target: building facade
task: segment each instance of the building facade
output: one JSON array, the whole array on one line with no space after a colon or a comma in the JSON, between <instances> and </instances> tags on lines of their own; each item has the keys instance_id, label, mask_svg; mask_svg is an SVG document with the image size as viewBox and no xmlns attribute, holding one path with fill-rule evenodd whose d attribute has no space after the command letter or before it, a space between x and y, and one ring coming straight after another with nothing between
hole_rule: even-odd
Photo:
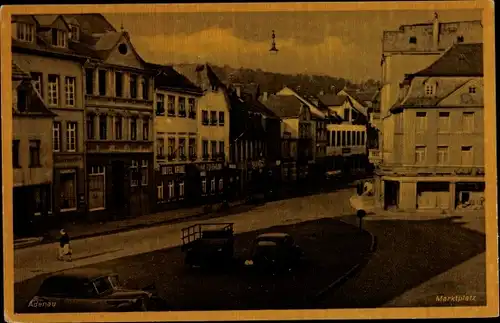
<instances>
[{"instance_id":1,"label":"building facade","mask_svg":"<svg viewBox=\"0 0 500 323\"><path fill-rule=\"evenodd\" d=\"M49 222L52 215L52 190L53 176L52 127L55 114L51 112L31 82L31 76L12 63L13 131L12 152L13 160L13 197L14 235L19 236L28 235L38 227L43 226Z\"/></svg>"},{"instance_id":2,"label":"building facade","mask_svg":"<svg viewBox=\"0 0 500 323\"><path fill-rule=\"evenodd\" d=\"M201 183L197 177L196 165L203 159L199 153L199 141L198 102L202 94L201 89L196 86L169 66L157 66L155 80L155 109L154 130L156 189L157 187L156 202L157 210L161 210L179 207L183 205L196 203L200 199L201 189Z\"/></svg>"},{"instance_id":3,"label":"building facade","mask_svg":"<svg viewBox=\"0 0 500 323\"><path fill-rule=\"evenodd\" d=\"M12 48L14 60L19 67L31 75L34 87L50 110L56 114L52 128L48 133L53 137L52 149L53 153L53 193L51 197L51 202L53 215L63 221L77 219L84 216L86 200L85 194L84 157L84 110L83 77L82 65L85 60L83 56L78 54L73 48L76 43L75 34L70 32L74 22L66 17L59 15L28 15L24 16L14 16L12 20L13 33Z\"/></svg>"},{"instance_id":4,"label":"building facade","mask_svg":"<svg viewBox=\"0 0 500 323\"><path fill-rule=\"evenodd\" d=\"M377 172L376 183L374 187L377 200L385 208L393 208L412 211L426 209L454 210L458 208L482 208L484 203L484 137L482 44L459 44L452 47L430 66L406 78L397 100L390 111L389 118L395 127L388 129L384 128L384 158Z\"/></svg>"}]
</instances>

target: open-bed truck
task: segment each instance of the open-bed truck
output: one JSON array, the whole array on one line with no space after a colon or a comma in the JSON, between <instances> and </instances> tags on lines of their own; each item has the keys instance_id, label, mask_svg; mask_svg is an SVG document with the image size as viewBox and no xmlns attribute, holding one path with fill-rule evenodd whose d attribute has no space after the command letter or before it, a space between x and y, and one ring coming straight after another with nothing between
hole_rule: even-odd
<instances>
[{"instance_id":1,"label":"open-bed truck","mask_svg":"<svg viewBox=\"0 0 500 323\"><path fill-rule=\"evenodd\" d=\"M220 265L232 260L234 252L234 236L233 223L205 223L201 224L197 224L184 228L181 233L182 245L181 249L185 254L185 264L191 266Z\"/></svg>"}]
</instances>

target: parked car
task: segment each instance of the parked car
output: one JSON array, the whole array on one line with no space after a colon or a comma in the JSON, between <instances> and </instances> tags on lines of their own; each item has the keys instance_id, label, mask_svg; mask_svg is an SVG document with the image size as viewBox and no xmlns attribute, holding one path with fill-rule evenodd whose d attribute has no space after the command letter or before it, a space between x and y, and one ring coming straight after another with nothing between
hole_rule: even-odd
<instances>
[{"instance_id":1,"label":"parked car","mask_svg":"<svg viewBox=\"0 0 500 323\"><path fill-rule=\"evenodd\" d=\"M267 233L257 236L253 243L251 259L245 262L248 265L252 265L260 269L283 270L289 270L298 265L304 258L304 252L295 242L293 238L288 233L280 233Z\"/></svg>"},{"instance_id":2,"label":"parked car","mask_svg":"<svg viewBox=\"0 0 500 323\"><path fill-rule=\"evenodd\" d=\"M144 311L150 310L153 303L157 303L158 299L152 286L148 286L150 290L140 290L128 289L122 286L116 273L100 270L98 269L78 268L61 272L46 278L43 282L35 296L31 299L27 305L29 312L43 313L44 312L75 312Z\"/></svg>"}]
</instances>

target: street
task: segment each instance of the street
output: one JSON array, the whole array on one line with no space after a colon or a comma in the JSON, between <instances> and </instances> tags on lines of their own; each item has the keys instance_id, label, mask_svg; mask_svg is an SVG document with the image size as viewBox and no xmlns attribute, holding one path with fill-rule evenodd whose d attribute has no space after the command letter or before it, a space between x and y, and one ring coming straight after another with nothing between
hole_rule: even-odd
<instances>
[{"instance_id":1,"label":"street","mask_svg":"<svg viewBox=\"0 0 500 323\"><path fill-rule=\"evenodd\" d=\"M337 192L273 202L258 207L247 212L228 216L215 222L234 222L237 236L236 253L244 258L249 242L259 233L251 231L266 229L289 232L313 255L314 265L278 279L232 270L221 273L204 273L188 270L183 266L181 253L178 247L180 230L194 222L182 223L127 232L112 235L74 241L75 259L72 263L62 263L55 260L56 245L42 245L15 251L16 261L16 274L15 297L17 310L36 292L41 280L39 275L73 267L85 266L115 269L126 285L133 287L140 287L154 282L171 310L278 308L293 308L306 307L331 308L376 307L381 306L418 286L484 252L485 248L485 238L483 233L466 228L463 224L449 217L426 220L376 219L366 220L364 228L377 237L377 247L374 254L367 256L367 241L360 244L359 233L355 228L329 218L340 218L346 222L357 223L348 204L349 197L355 190L342 190ZM324 293L320 299L315 299L314 294L325 288L355 264L359 262L359 270L345 282ZM473 277L475 286L485 285L479 273ZM440 285L436 282L434 292L440 295ZM330 239L344 239L340 246ZM484 266L475 266L475 270L484 272ZM317 232L323 232L322 240L318 238ZM311 237L315 237L317 241L311 242ZM344 256L347 250L349 257Z\"/></svg>"}]
</instances>

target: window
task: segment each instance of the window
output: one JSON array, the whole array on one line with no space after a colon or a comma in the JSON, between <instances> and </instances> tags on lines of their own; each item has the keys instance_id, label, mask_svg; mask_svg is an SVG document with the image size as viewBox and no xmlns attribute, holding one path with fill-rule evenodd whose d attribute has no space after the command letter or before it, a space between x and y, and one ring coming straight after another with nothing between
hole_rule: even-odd
<instances>
[{"instance_id":1,"label":"window","mask_svg":"<svg viewBox=\"0 0 500 323\"><path fill-rule=\"evenodd\" d=\"M137 79L137 75L133 74L130 74L130 78L129 82L130 88L130 97L134 99L137 98L137 85L138 87Z\"/></svg>"},{"instance_id":2,"label":"window","mask_svg":"<svg viewBox=\"0 0 500 323\"><path fill-rule=\"evenodd\" d=\"M415 151L415 163L418 164L423 164L425 163L426 155L426 147L424 146L416 146Z\"/></svg>"},{"instance_id":3,"label":"window","mask_svg":"<svg viewBox=\"0 0 500 323\"><path fill-rule=\"evenodd\" d=\"M31 168L41 167L40 154L40 144L41 144L40 140L30 140L29 143L29 162L30 160L29 167Z\"/></svg>"},{"instance_id":4,"label":"window","mask_svg":"<svg viewBox=\"0 0 500 323\"><path fill-rule=\"evenodd\" d=\"M175 138L171 137L169 138L168 139L168 150L169 158L175 158Z\"/></svg>"},{"instance_id":5,"label":"window","mask_svg":"<svg viewBox=\"0 0 500 323\"><path fill-rule=\"evenodd\" d=\"M70 38L74 41L78 41L79 39L79 27L74 25L71 25L70 27L70 31L71 35Z\"/></svg>"},{"instance_id":6,"label":"window","mask_svg":"<svg viewBox=\"0 0 500 323\"><path fill-rule=\"evenodd\" d=\"M77 123L75 122L68 122L67 125L67 151L70 152L76 152L77 148L76 142L77 128Z\"/></svg>"},{"instance_id":7,"label":"window","mask_svg":"<svg viewBox=\"0 0 500 323\"><path fill-rule=\"evenodd\" d=\"M203 158L206 159L207 159L209 154L208 151L208 142L207 140L203 140L202 143L202 150Z\"/></svg>"},{"instance_id":8,"label":"window","mask_svg":"<svg viewBox=\"0 0 500 323\"><path fill-rule=\"evenodd\" d=\"M469 90L468 88L470 94L475 94L476 92L476 87L472 86L470 88L469 86Z\"/></svg>"},{"instance_id":9,"label":"window","mask_svg":"<svg viewBox=\"0 0 500 323\"><path fill-rule=\"evenodd\" d=\"M224 187L224 183L223 178L221 178L219 179L218 188L219 192L222 192Z\"/></svg>"},{"instance_id":10,"label":"window","mask_svg":"<svg viewBox=\"0 0 500 323\"><path fill-rule=\"evenodd\" d=\"M163 159L165 156L165 151L164 138L162 137L156 139L156 150L157 158Z\"/></svg>"},{"instance_id":11,"label":"window","mask_svg":"<svg viewBox=\"0 0 500 323\"><path fill-rule=\"evenodd\" d=\"M349 108L345 108L343 112L344 114L344 118L343 116L344 121L350 121L350 110Z\"/></svg>"},{"instance_id":12,"label":"window","mask_svg":"<svg viewBox=\"0 0 500 323\"><path fill-rule=\"evenodd\" d=\"M89 210L92 211L101 210L105 208L105 166L99 165L101 166L91 166L88 173L89 173Z\"/></svg>"},{"instance_id":13,"label":"window","mask_svg":"<svg viewBox=\"0 0 500 323\"><path fill-rule=\"evenodd\" d=\"M208 115L208 111L204 111L206 110L202 111L202 124L204 125L208 125L209 123Z\"/></svg>"},{"instance_id":14,"label":"window","mask_svg":"<svg viewBox=\"0 0 500 323\"><path fill-rule=\"evenodd\" d=\"M164 199L164 185L162 180L160 183L160 185L157 185L157 201L163 201Z\"/></svg>"},{"instance_id":15,"label":"window","mask_svg":"<svg viewBox=\"0 0 500 323\"><path fill-rule=\"evenodd\" d=\"M131 127L130 135L130 139L133 140L137 140L137 119L136 117L132 117L131 120L130 129Z\"/></svg>"},{"instance_id":16,"label":"window","mask_svg":"<svg viewBox=\"0 0 500 323\"><path fill-rule=\"evenodd\" d=\"M216 188L216 179L214 178L212 178L210 182L210 192L211 194L215 194Z\"/></svg>"},{"instance_id":17,"label":"window","mask_svg":"<svg viewBox=\"0 0 500 323\"><path fill-rule=\"evenodd\" d=\"M184 185L185 187L184 182L185 181L180 181L178 185L179 190L178 191L179 199L183 199L184 197L185 192Z\"/></svg>"},{"instance_id":18,"label":"window","mask_svg":"<svg viewBox=\"0 0 500 323\"><path fill-rule=\"evenodd\" d=\"M142 186L147 186L148 184L148 160L142 160L141 169L141 182Z\"/></svg>"},{"instance_id":19,"label":"window","mask_svg":"<svg viewBox=\"0 0 500 323\"><path fill-rule=\"evenodd\" d=\"M450 126L450 113L448 112L439 112L438 128L438 132L440 132L444 133L449 132Z\"/></svg>"},{"instance_id":20,"label":"window","mask_svg":"<svg viewBox=\"0 0 500 323\"><path fill-rule=\"evenodd\" d=\"M66 31L56 29L52 29L52 45L58 47L67 47L67 35Z\"/></svg>"},{"instance_id":21,"label":"window","mask_svg":"<svg viewBox=\"0 0 500 323\"><path fill-rule=\"evenodd\" d=\"M86 126L87 124L87 139L93 140L95 137L94 125L94 121L95 115L93 114L88 114L87 117Z\"/></svg>"},{"instance_id":22,"label":"window","mask_svg":"<svg viewBox=\"0 0 500 323\"><path fill-rule=\"evenodd\" d=\"M417 44L417 38L415 36L411 36L409 39L409 43L412 44Z\"/></svg>"},{"instance_id":23,"label":"window","mask_svg":"<svg viewBox=\"0 0 500 323\"><path fill-rule=\"evenodd\" d=\"M179 116L182 117L186 117L186 98L184 97L180 97L178 98L179 102Z\"/></svg>"},{"instance_id":24,"label":"window","mask_svg":"<svg viewBox=\"0 0 500 323\"><path fill-rule=\"evenodd\" d=\"M179 149L179 155L181 159L185 159L185 139L183 138L179 138L179 146L178 151Z\"/></svg>"},{"instance_id":25,"label":"window","mask_svg":"<svg viewBox=\"0 0 500 323\"><path fill-rule=\"evenodd\" d=\"M171 199L175 198L175 191L174 182L175 181L172 180L168 181L168 198Z\"/></svg>"},{"instance_id":26,"label":"window","mask_svg":"<svg viewBox=\"0 0 500 323\"><path fill-rule=\"evenodd\" d=\"M346 131L342 131L342 146L346 146Z\"/></svg>"},{"instance_id":27,"label":"window","mask_svg":"<svg viewBox=\"0 0 500 323\"><path fill-rule=\"evenodd\" d=\"M149 118L144 118L143 121L143 140L147 141L148 139L149 141Z\"/></svg>"},{"instance_id":28,"label":"window","mask_svg":"<svg viewBox=\"0 0 500 323\"><path fill-rule=\"evenodd\" d=\"M195 119L196 117L196 102L194 98L190 98L188 99L189 113L189 118Z\"/></svg>"},{"instance_id":29,"label":"window","mask_svg":"<svg viewBox=\"0 0 500 323\"><path fill-rule=\"evenodd\" d=\"M473 156L473 151L472 146L462 146L461 149L461 165L468 166L474 165Z\"/></svg>"},{"instance_id":30,"label":"window","mask_svg":"<svg viewBox=\"0 0 500 323\"><path fill-rule=\"evenodd\" d=\"M61 148L61 123L59 122L55 122L54 121L52 130L53 146L53 151L55 152L59 152Z\"/></svg>"},{"instance_id":31,"label":"window","mask_svg":"<svg viewBox=\"0 0 500 323\"><path fill-rule=\"evenodd\" d=\"M107 72L106 70L98 70L98 81L99 95L101 96L105 96L107 91L107 82L106 78Z\"/></svg>"},{"instance_id":32,"label":"window","mask_svg":"<svg viewBox=\"0 0 500 323\"><path fill-rule=\"evenodd\" d=\"M31 75L32 80L35 90L37 90L41 97L43 97L42 82L42 73L32 72Z\"/></svg>"},{"instance_id":33,"label":"window","mask_svg":"<svg viewBox=\"0 0 500 323\"><path fill-rule=\"evenodd\" d=\"M86 68L85 71L85 79L86 79L85 83L86 89L86 93L87 95L91 95L93 94L94 86L94 70L89 68Z\"/></svg>"},{"instance_id":34,"label":"window","mask_svg":"<svg viewBox=\"0 0 500 323\"><path fill-rule=\"evenodd\" d=\"M438 146L437 149L437 161L438 165L447 165L448 163L448 155L449 157L448 151L448 147L446 146Z\"/></svg>"},{"instance_id":35,"label":"window","mask_svg":"<svg viewBox=\"0 0 500 323\"><path fill-rule=\"evenodd\" d=\"M48 88L49 101L49 105L57 106L58 105L59 93L59 77L60 76L51 74L48 76L49 90Z\"/></svg>"},{"instance_id":36,"label":"window","mask_svg":"<svg viewBox=\"0 0 500 323\"><path fill-rule=\"evenodd\" d=\"M207 182L206 178L204 178L201 180L201 184L202 194L205 195L207 194Z\"/></svg>"},{"instance_id":37,"label":"window","mask_svg":"<svg viewBox=\"0 0 500 323\"><path fill-rule=\"evenodd\" d=\"M106 140L107 138L107 116L105 115L100 115L99 118L99 139L102 140Z\"/></svg>"},{"instance_id":38,"label":"window","mask_svg":"<svg viewBox=\"0 0 500 323\"><path fill-rule=\"evenodd\" d=\"M436 85L432 83L428 83L426 84L425 85L425 95L427 96L431 96L435 94L436 86Z\"/></svg>"},{"instance_id":39,"label":"window","mask_svg":"<svg viewBox=\"0 0 500 323\"><path fill-rule=\"evenodd\" d=\"M217 142L215 141L211 141L211 157L214 158L216 156L217 152Z\"/></svg>"},{"instance_id":40,"label":"window","mask_svg":"<svg viewBox=\"0 0 500 323\"><path fill-rule=\"evenodd\" d=\"M61 186L60 201L61 205L60 206L61 211L69 211L76 210L77 206L76 202L77 198L76 185L76 174L74 170L62 170L60 174L60 188Z\"/></svg>"},{"instance_id":41,"label":"window","mask_svg":"<svg viewBox=\"0 0 500 323\"><path fill-rule=\"evenodd\" d=\"M464 41L464 37L462 36L457 36L457 43L463 43Z\"/></svg>"},{"instance_id":42,"label":"window","mask_svg":"<svg viewBox=\"0 0 500 323\"><path fill-rule=\"evenodd\" d=\"M20 112L24 112L28 109L29 103L29 98L26 89L20 87L18 88L17 89L17 110Z\"/></svg>"},{"instance_id":43,"label":"window","mask_svg":"<svg viewBox=\"0 0 500 323\"><path fill-rule=\"evenodd\" d=\"M462 116L462 128L463 132L471 133L474 132L474 112L464 112Z\"/></svg>"},{"instance_id":44,"label":"window","mask_svg":"<svg viewBox=\"0 0 500 323\"><path fill-rule=\"evenodd\" d=\"M18 23L16 24L17 34L17 40L19 40L25 42L33 42L34 38L35 30L35 26L31 24L22 23Z\"/></svg>"},{"instance_id":45,"label":"window","mask_svg":"<svg viewBox=\"0 0 500 323\"><path fill-rule=\"evenodd\" d=\"M347 131L347 135L346 133L347 139L346 137L347 141L346 139L347 143L347 146L350 146L351 144L351 131Z\"/></svg>"},{"instance_id":46,"label":"window","mask_svg":"<svg viewBox=\"0 0 500 323\"><path fill-rule=\"evenodd\" d=\"M118 115L119 116L115 116L115 136L116 140L121 140L122 138L122 132L123 122L122 117Z\"/></svg>"},{"instance_id":47,"label":"window","mask_svg":"<svg viewBox=\"0 0 500 323\"><path fill-rule=\"evenodd\" d=\"M123 73L119 72L115 72L115 96L118 97L123 97Z\"/></svg>"},{"instance_id":48,"label":"window","mask_svg":"<svg viewBox=\"0 0 500 323\"><path fill-rule=\"evenodd\" d=\"M364 146L365 144L365 132L361 132L361 145Z\"/></svg>"},{"instance_id":49,"label":"window","mask_svg":"<svg viewBox=\"0 0 500 323\"><path fill-rule=\"evenodd\" d=\"M137 160L133 160L131 161L130 172L130 183L131 187L139 186L138 185L138 176L139 167L138 162Z\"/></svg>"},{"instance_id":50,"label":"window","mask_svg":"<svg viewBox=\"0 0 500 323\"><path fill-rule=\"evenodd\" d=\"M219 155L220 153L221 157L224 157L225 149L225 142L223 141L219 141Z\"/></svg>"},{"instance_id":51,"label":"window","mask_svg":"<svg viewBox=\"0 0 500 323\"><path fill-rule=\"evenodd\" d=\"M147 77L143 77L141 81L142 83L142 97L144 100L148 100L149 98L149 79Z\"/></svg>"},{"instance_id":52,"label":"window","mask_svg":"<svg viewBox=\"0 0 500 323\"><path fill-rule=\"evenodd\" d=\"M217 112L215 111L211 111L210 113L211 125L217 125Z\"/></svg>"},{"instance_id":53,"label":"window","mask_svg":"<svg viewBox=\"0 0 500 323\"><path fill-rule=\"evenodd\" d=\"M189 141L189 155L191 158L196 156L196 139L194 138L190 138Z\"/></svg>"},{"instance_id":54,"label":"window","mask_svg":"<svg viewBox=\"0 0 500 323\"><path fill-rule=\"evenodd\" d=\"M168 115L173 116L175 116L175 96L169 95L168 96L168 104L167 102Z\"/></svg>"},{"instance_id":55,"label":"window","mask_svg":"<svg viewBox=\"0 0 500 323\"><path fill-rule=\"evenodd\" d=\"M420 132L418 133L425 132L427 129L427 113L425 112L417 112L416 115L416 132Z\"/></svg>"},{"instance_id":56,"label":"window","mask_svg":"<svg viewBox=\"0 0 500 323\"><path fill-rule=\"evenodd\" d=\"M219 114L219 125L223 126L225 121L225 115L223 111L220 111Z\"/></svg>"},{"instance_id":57,"label":"window","mask_svg":"<svg viewBox=\"0 0 500 323\"><path fill-rule=\"evenodd\" d=\"M13 140L12 143L12 150L13 164L13 168L19 168L21 167L20 164L19 156L20 140Z\"/></svg>"},{"instance_id":58,"label":"window","mask_svg":"<svg viewBox=\"0 0 500 323\"><path fill-rule=\"evenodd\" d=\"M359 132L356 132L356 145L360 146L361 144L361 132L357 131Z\"/></svg>"},{"instance_id":59,"label":"window","mask_svg":"<svg viewBox=\"0 0 500 323\"><path fill-rule=\"evenodd\" d=\"M156 114L157 116L161 116L165 115L164 99L164 95L162 94L156 94Z\"/></svg>"},{"instance_id":60,"label":"window","mask_svg":"<svg viewBox=\"0 0 500 323\"><path fill-rule=\"evenodd\" d=\"M66 106L73 107L75 104L75 92L76 78L74 77L65 77L65 90L66 102Z\"/></svg>"}]
</instances>

